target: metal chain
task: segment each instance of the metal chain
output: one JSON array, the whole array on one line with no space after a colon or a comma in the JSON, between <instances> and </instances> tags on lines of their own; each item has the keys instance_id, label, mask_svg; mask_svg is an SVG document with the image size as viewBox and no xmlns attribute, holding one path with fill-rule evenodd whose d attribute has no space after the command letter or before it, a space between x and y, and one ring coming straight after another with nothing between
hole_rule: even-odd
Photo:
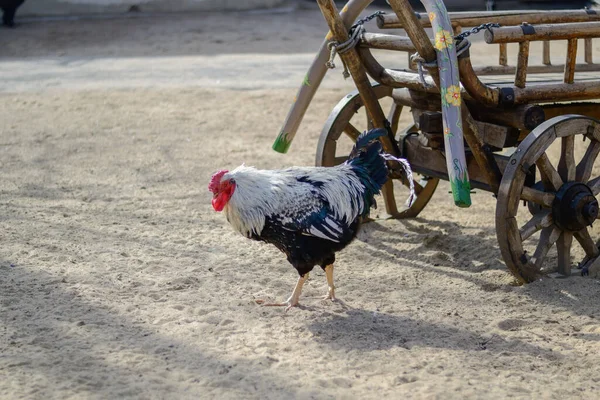
<instances>
[{"instance_id":1,"label":"metal chain","mask_svg":"<svg viewBox=\"0 0 600 400\"><path fill-rule=\"evenodd\" d=\"M334 61L336 54L342 54L353 48L359 43L363 33L365 32L364 24L381 15L386 13L382 11L378 11L362 19L359 19L356 23L352 25L348 33L349 39L341 44L336 41L331 41L327 44L330 51L330 55L329 59L326 63L326 66L331 69L335 68L335 64ZM342 59L344 67L343 75L345 79L351 75Z\"/></svg>"},{"instance_id":2,"label":"metal chain","mask_svg":"<svg viewBox=\"0 0 600 400\"><path fill-rule=\"evenodd\" d=\"M456 53L457 57L469 49L471 44L468 40L463 40L467 37L473 34L476 34L482 30L489 30L492 28L500 27L500 24L494 23L485 23L473 28L458 35L454 36L456 47ZM412 61L417 63L419 77L421 83L425 88L429 87L425 79L423 67L431 68L437 66L437 59L427 63L418 53L414 53L411 57Z\"/></svg>"},{"instance_id":3,"label":"metal chain","mask_svg":"<svg viewBox=\"0 0 600 400\"><path fill-rule=\"evenodd\" d=\"M454 37L456 43L460 43L463 39L473 34L479 33L480 31L485 29L486 30L490 31L491 28L496 28L500 27L500 24L496 23L485 23L480 25L462 33Z\"/></svg>"}]
</instances>

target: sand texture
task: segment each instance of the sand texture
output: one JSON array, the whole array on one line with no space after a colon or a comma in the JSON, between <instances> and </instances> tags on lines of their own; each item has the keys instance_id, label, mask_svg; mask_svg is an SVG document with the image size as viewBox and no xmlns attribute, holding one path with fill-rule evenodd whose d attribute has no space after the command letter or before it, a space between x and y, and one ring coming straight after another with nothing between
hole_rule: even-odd
<instances>
[{"instance_id":1,"label":"sand texture","mask_svg":"<svg viewBox=\"0 0 600 400\"><path fill-rule=\"evenodd\" d=\"M494 226L495 198L487 192L475 191L471 209L454 208L446 181L441 183L430 204L417 219L390 221L378 210L353 244L338 255L336 274L338 303L320 300L327 290L324 272L315 269L301 299L302 306L288 311L257 306L255 299L285 300L298 276L276 248L247 240L232 230L223 215L213 212L206 186L212 172L244 163L264 168L314 164L315 149L322 125L335 104L354 87L336 70L329 74L315 99L287 156L270 150L302 78L326 30L321 15L313 8L280 14L237 13L65 21L26 21L16 30L0 30L0 290L0 398L5 399L313 399L390 398L445 399L485 398L592 399L600 392L600 282L593 278L544 279L525 286L516 286L501 258ZM471 51L477 61L496 59L497 50L477 41ZM383 57L405 66L405 54ZM401 127L410 124L410 114L403 113Z\"/></svg>"}]
</instances>

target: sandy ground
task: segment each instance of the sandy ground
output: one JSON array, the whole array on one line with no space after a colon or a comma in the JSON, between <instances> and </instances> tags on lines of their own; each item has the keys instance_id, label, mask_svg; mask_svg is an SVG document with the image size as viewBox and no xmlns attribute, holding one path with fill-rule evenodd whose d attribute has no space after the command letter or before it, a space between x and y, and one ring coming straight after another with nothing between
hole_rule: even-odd
<instances>
[{"instance_id":1,"label":"sandy ground","mask_svg":"<svg viewBox=\"0 0 600 400\"><path fill-rule=\"evenodd\" d=\"M0 211L0 399L212 398L227 399L338 398L594 398L600 389L600 342L599 281L591 278L545 279L523 287L515 286L501 259L493 224L495 200L489 193L476 191L471 209L454 208L444 182L419 218L401 221L379 219L365 226L358 239L338 256L337 294L344 302L332 303L318 299L327 291L323 272L314 270L299 307L288 312L256 305L255 298L286 299L298 276L276 249L241 238L211 207L206 185L212 172L246 163L265 168L313 164L318 134L332 107L353 87L336 73L330 74L316 98L288 155L280 155L269 149L324 32L324 22L314 9L290 14L233 13L80 21L27 21L17 30L0 30ZM480 44L477 57L490 57Z\"/></svg>"}]
</instances>

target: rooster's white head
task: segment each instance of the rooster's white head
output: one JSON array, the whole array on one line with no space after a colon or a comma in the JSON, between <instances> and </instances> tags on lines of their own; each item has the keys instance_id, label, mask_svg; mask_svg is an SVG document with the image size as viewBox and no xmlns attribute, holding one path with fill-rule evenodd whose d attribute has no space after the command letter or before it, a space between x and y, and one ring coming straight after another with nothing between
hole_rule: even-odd
<instances>
[{"instance_id":1,"label":"rooster's white head","mask_svg":"<svg viewBox=\"0 0 600 400\"><path fill-rule=\"evenodd\" d=\"M208 188L213 194L212 205L215 211L220 212L226 206L234 192L236 187L236 183L232 178L224 177L229 171L225 170L220 170L214 174L211 178Z\"/></svg>"}]
</instances>

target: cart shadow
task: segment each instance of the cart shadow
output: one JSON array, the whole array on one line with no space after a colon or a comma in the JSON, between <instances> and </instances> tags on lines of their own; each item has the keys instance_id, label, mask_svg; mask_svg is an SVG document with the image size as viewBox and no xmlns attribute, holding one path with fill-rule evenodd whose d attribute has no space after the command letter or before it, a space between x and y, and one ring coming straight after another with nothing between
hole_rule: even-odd
<instances>
[{"instance_id":1,"label":"cart shadow","mask_svg":"<svg viewBox=\"0 0 600 400\"><path fill-rule=\"evenodd\" d=\"M308 325L308 329L313 333L315 340L335 348L366 352L396 348L402 348L409 350L424 348L437 348L452 349L470 352L484 351L494 353L500 353L508 350L537 357L555 360L560 357L557 353L517 339L507 340L496 334L484 336L455 326L442 323L435 323L384 313L370 311L362 309L351 309L343 313L329 313Z\"/></svg>"},{"instance_id":2,"label":"cart shadow","mask_svg":"<svg viewBox=\"0 0 600 400\"><path fill-rule=\"evenodd\" d=\"M463 280L476 285L486 292L499 290L513 286L518 286L517 280L509 280L511 276L501 257L493 230L488 234L464 235L444 235L428 226L431 226L449 232L455 231L459 226L452 222L431 221L417 218L410 221L406 220L398 221L404 229L412 233L407 235L399 230L388 229L375 221L367 225L365 232L367 236L374 232L385 232L385 239L363 241L368 247L368 251L374 258L450 278ZM596 299L600 298L600 286L598 280L579 276L572 276L565 279L556 279L544 278L521 287L520 293L529 297L536 303L555 306L557 310L567 310L575 314L597 318L598 312ZM480 273L491 270L507 274L500 282ZM412 245L411 250L399 250L394 244L399 241ZM419 226L418 223L426 223L428 227ZM434 233L434 240L429 239L432 232Z\"/></svg>"},{"instance_id":3,"label":"cart shadow","mask_svg":"<svg viewBox=\"0 0 600 400\"><path fill-rule=\"evenodd\" d=\"M501 256L493 229L479 229L471 235L460 231L465 230L457 223L425 220L421 218L397 221L400 227L399 229L390 229L375 221L368 224L363 227L364 236L358 238L370 246L374 251L390 259L413 260L420 260L418 268L423 268L423 264L433 267L444 266L463 272L477 273L487 270L507 270L501 260ZM400 243L409 248L401 250L396 246ZM378 240L369 240L372 235L378 235Z\"/></svg>"}]
</instances>

